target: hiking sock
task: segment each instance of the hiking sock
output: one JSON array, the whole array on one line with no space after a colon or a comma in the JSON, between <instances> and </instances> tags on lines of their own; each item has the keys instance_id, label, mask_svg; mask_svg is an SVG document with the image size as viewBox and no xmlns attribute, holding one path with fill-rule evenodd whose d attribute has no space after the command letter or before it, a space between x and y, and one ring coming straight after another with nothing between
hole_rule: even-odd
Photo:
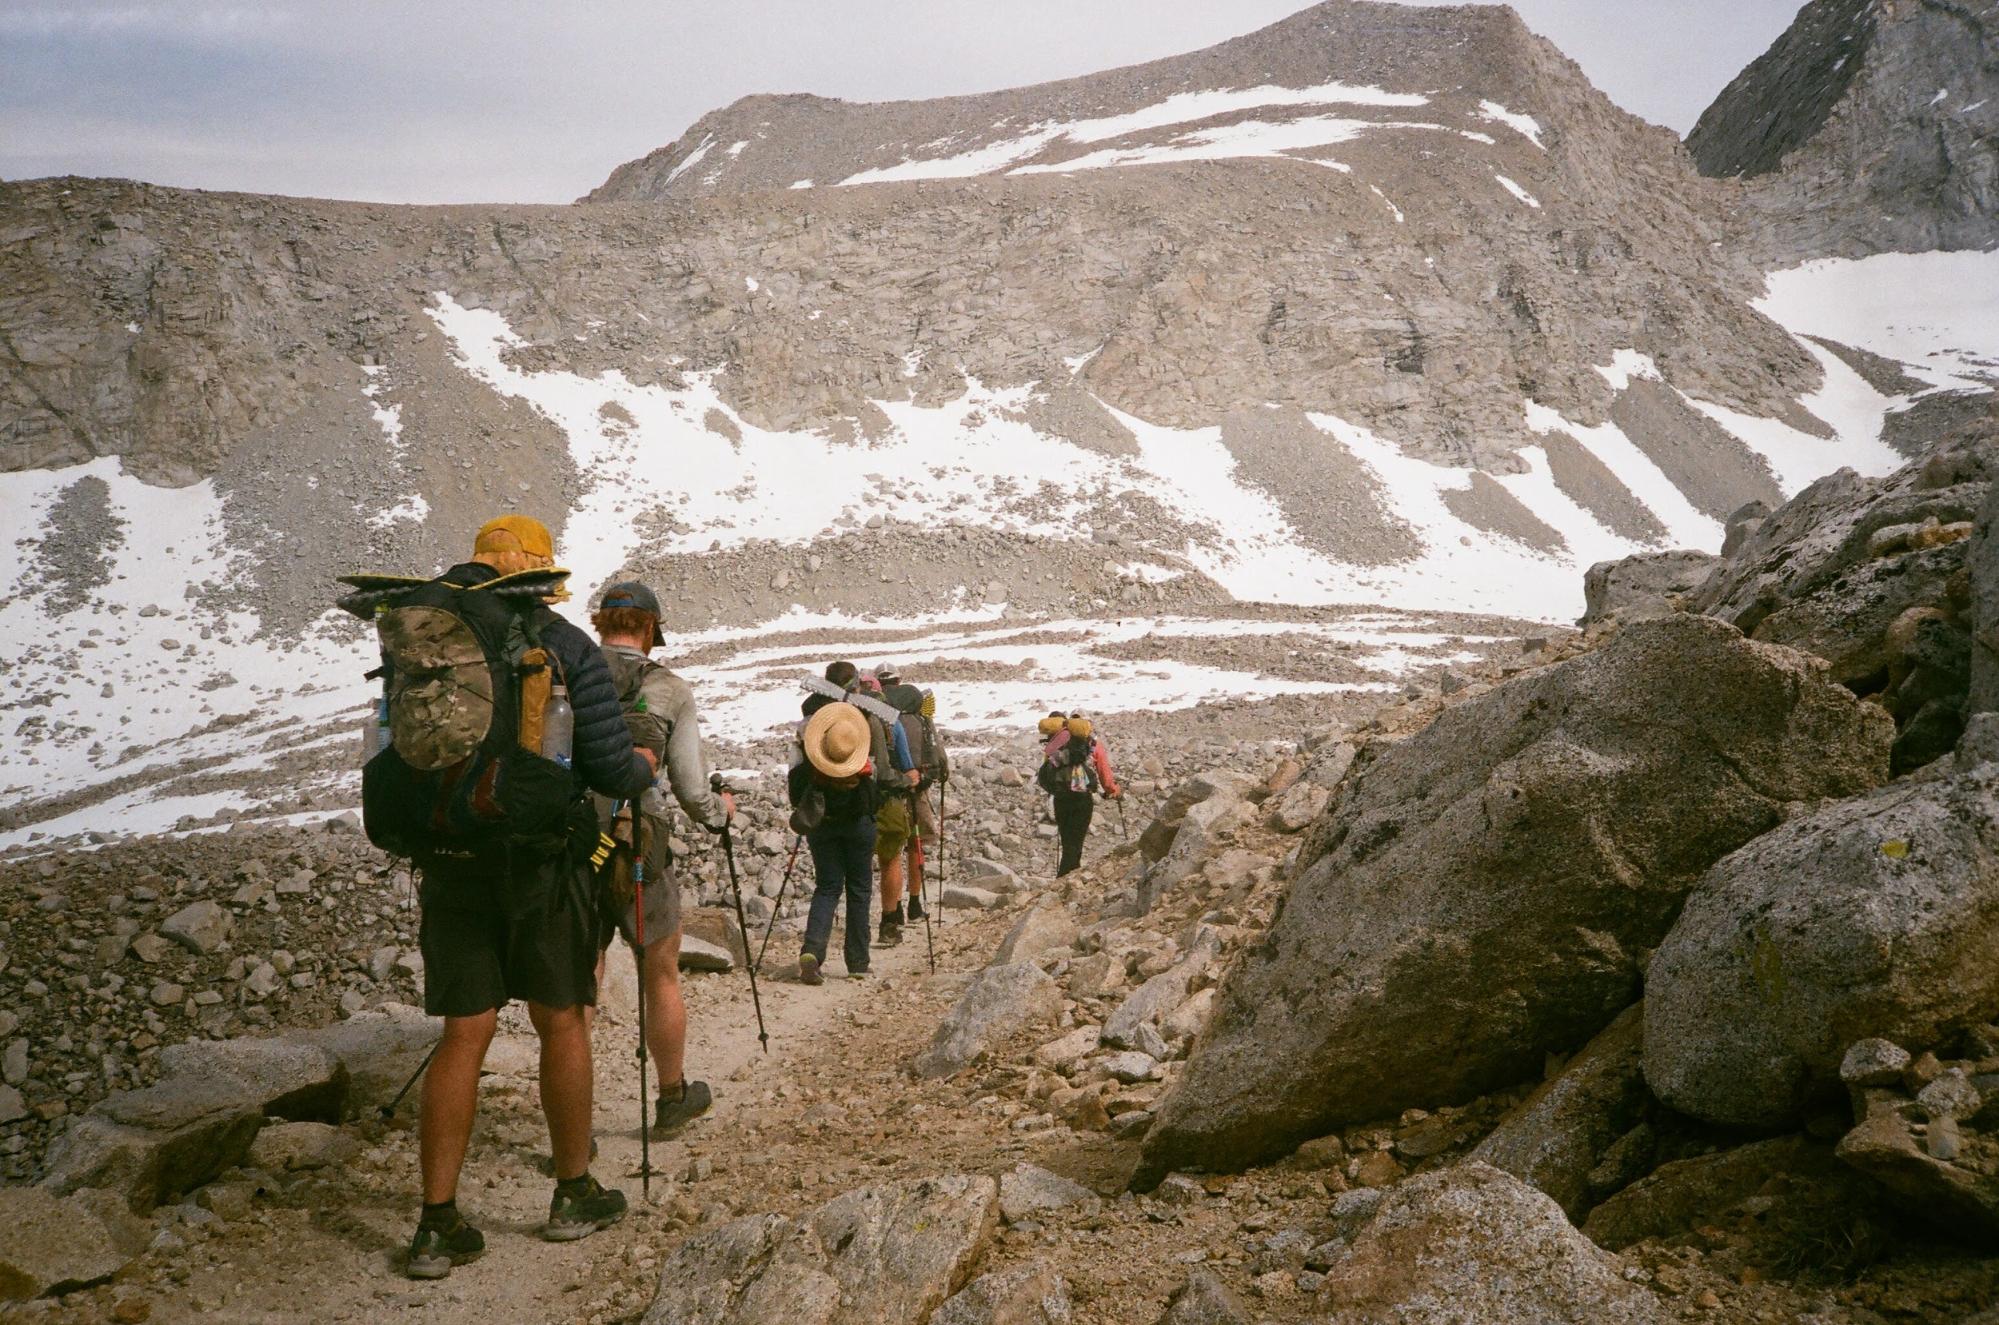
<instances>
[{"instance_id":1,"label":"hiking sock","mask_svg":"<svg viewBox=\"0 0 1999 1325\"><path fill-rule=\"evenodd\" d=\"M561 1198L574 1199L590 1192L594 1183L587 1167L582 1175L566 1180L558 1180L556 1184L556 1197Z\"/></svg>"},{"instance_id":2,"label":"hiking sock","mask_svg":"<svg viewBox=\"0 0 1999 1325\"><path fill-rule=\"evenodd\" d=\"M418 1227L449 1233L464 1222L454 1197L443 1202L423 1205Z\"/></svg>"}]
</instances>

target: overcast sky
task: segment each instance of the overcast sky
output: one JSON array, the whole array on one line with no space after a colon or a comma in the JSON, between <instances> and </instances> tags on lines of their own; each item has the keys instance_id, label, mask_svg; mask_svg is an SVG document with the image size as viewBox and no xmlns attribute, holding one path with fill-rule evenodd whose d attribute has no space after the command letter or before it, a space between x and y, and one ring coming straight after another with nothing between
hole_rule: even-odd
<instances>
[{"instance_id":1,"label":"overcast sky","mask_svg":"<svg viewBox=\"0 0 1999 1325\"><path fill-rule=\"evenodd\" d=\"M0 179L72 174L133 177L162 184L400 202L569 201L595 185L616 165L669 142L702 114L749 93L802 91L865 101L991 91L1199 49L1303 9L1303 0L521 0L0 0ZM1715 94L1787 26L1800 0L1516 0L1515 7L1625 108L1684 133Z\"/></svg>"}]
</instances>

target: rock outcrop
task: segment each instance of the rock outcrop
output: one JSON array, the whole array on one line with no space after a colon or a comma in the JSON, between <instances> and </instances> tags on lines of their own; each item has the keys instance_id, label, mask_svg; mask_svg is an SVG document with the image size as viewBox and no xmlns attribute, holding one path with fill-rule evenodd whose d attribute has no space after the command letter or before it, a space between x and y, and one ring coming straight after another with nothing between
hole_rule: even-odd
<instances>
[{"instance_id":1,"label":"rock outcrop","mask_svg":"<svg viewBox=\"0 0 1999 1325\"><path fill-rule=\"evenodd\" d=\"M1716 566L1718 557L1697 550L1670 550L1599 563L1591 567L1585 577L1585 611L1578 624L1586 627L1613 620L1623 624L1668 615L1680 609L1681 601L1701 585Z\"/></svg>"},{"instance_id":2,"label":"rock outcrop","mask_svg":"<svg viewBox=\"0 0 1999 1325\"><path fill-rule=\"evenodd\" d=\"M1654 1294L1624 1278L1618 1261L1574 1229L1551 1199L1489 1165L1471 1162L1451 1170L1415 1177L1393 1188L1335 1258L1317 1295L1317 1303L1337 1325L1616 1325L1663 1325L1670 1317Z\"/></svg>"},{"instance_id":3,"label":"rock outcrop","mask_svg":"<svg viewBox=\"0 0 1999 1325\"><path fill-rule=\"evenodd\" d=\"M1616 1173L1596 1182L1593 1176L1609 1151L1643 1122L1648 1098L1642 1071L1643 1028L1642 1007L1634 1007L1621 1014L1553 1077L1518 1106L1474 1149L1470 1157L1512 1174L1554 1199L1571 1219L1580 1222L1604 1187L1615 1186Z\"/></svg>"},{"instance_id":4,"label":"rock outcrop","mask_svg":"<svg viewBox=\"0 0 1999 1325\"><path fill-rule=\"evenodd\" d=\"M747 1216L683 1241L662 1264L654 1304L645 1314L644 1325L927 1325L933 1312L963 1285L997 1223L997 1185L992 1178L955 1175L851 1191L795 1220L778 1215Z\"/></svg>"},{"instance_id":5,"label":"rock outcrop","mask_svg":"<svg viewBox=\"0 0 1999 1325\"><path fill-rule=\"evenodd\" d=\"M1890 722L1826 679L1819 664L1797 653L1744 641L1732 628L1695 615L1632 625L1602 650L1529 674L1444 711L1432 725L1360 767L1313 837L1315 852L1264 936L1225 976L1214 1019L1147 1136L1141 1181L1181 1166L1236 1167L1275 1155L1336 1126L1468 1097L1536 1074L1545 1052L1575 1049L1636 998L1641 957L1666 934L1686 893L1712 862L1778 824L1789 802L1861 791L1884 779Z\"/></svg>"},{"instance_id":6,"label":"rock outcrop","mask_svg":"<svg viewBox=\"0 0 1999 1325\"><path fill-rule=\"evenodd\" d=\"M1730 83L1695 125L1686 143L1702 173L1742 179L1743 236L1773 267L1824 256L1856 257L1885 250L1984 249L1999 241L1999 67L1990 54L1999 42L1999 16L1990 5L1949 3L1944 0L1811 0L1773 47Z\"/></svg>"},{"instance_id":7,"label":"rock outcrop","mask_svg":"<svg viewBox=\"0 0 1999 1325\"><path fill-rule=\"evenodd\" d=\"M1815 1099L1838 1096L1840 1063L1849 1045L1871 1035L1905 1043L1930 1044L1999 1013L1999 966L1988 958L1999 949L1999 768L1988 765L1957 777L1895 783L1863 797L1832 802L1785 824L1718 862L1695 890L1646 972L1644 1071L1652 1090L1671 1107L1713 1123L1773 1129L1801 1122Z\"/></svg>"},{"instance_id":8,"label":"rock outcrop","mask_svg":"<svg viewBox=\"0 0 1999 1325\"><path fill-rule=\"evenodd\" d=\"M1054 981L1033 963L1022 961L987 968L976 974L958 1002L934 1032L931 1043L912 1060L911 1071L921 1078L950 1076L1013 1035L1032 1027L1052 1025L1061 1011L1061 991Z\"/></svg>"}]
</instances>

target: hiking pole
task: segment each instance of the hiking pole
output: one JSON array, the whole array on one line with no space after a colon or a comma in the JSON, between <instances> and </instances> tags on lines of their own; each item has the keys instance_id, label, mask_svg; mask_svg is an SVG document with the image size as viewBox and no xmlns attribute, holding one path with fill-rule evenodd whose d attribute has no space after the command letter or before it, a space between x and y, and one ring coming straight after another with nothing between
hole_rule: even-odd
<instances>
[{"instance_id":1,"label":"hiking pole","mask_svg":"<svg viewBox=\"0 0 1999 1325\"><path fill-rule=\"evenodd\" d=\"M1116 801L1120 812L1121 831L1124 842L1128 844L1131 840L1129 832L1128 824L1123 795L1112 798Z\"/></svg>"},{"instance_id":2,"label":"hiking pole","mask_svg":"<svg viewBox=\"0 0 1999 1325\"><path fill-rule=\"evenodd\" d=\"M379 1109L379 1116L384 1122L392 1118L403 1099L427 1070L441 1045L442 1041L441 1037L432 1046L419 1065L390 1102Z\"/></svg>"},{"instance_id":3,"label":"hiking pole","mask_svg":"<svg viewBox=\"0 0 1999 1325\"><path fill-rule=\"evenodd\" d=\"M729 873L740 932L744 935L745 955L747 959L747 923L734 852L731 823L725 818L720 834ZM767 1055L769 1037L762 1013L755 964L745 962L750 984L762 1051ZM729 791L719 773L711 775L711 788L718 793Z\"/></svg>"},{"instance_id":4,"label":"hiking pole","mask_svg":"<svg viewBox=\"0 0 1999 1325\"><path fill-rule=\"evenodd\" d=\"M771 915L767 921L766 929L760 943L754 964L759 968L776 923L800 849L805 841L804 834L798 834L795 839L781 883L780 891L773 903Z\"/></svg>"},{"instance_id":5,"label":"hiking pole","mask_svg":"<svg viewBox=\"0 0 1999 1325\"><path fill-rule=\"evenodd\" d=\"M642 815L638 801L631 802L634 896L635 965L638 987L638 1058L640 1089L642 1161L641 1165L642 1199L649 1203L650 1158L649 1147L651 1123L647 1113L648 1093L648 1059L647 1004L649 1000L646 973L646 943L644 925L644 852L641 831Z\"/></svg>"},{"instance_id":6,"label":"hiking pole","mask_svg":"<svg viewBox=\"0 0 1999 1325\"><path fill-rule=\"evenodd\" d=\"M921 832L912 834L909 850L910 882L919 900L923 898L923 849ZM926 944L930 973L934 975L936 970L933 933L931 927L930 906L926 903L923 907L926 933ZM941 907L941 895L938 902Z\"/></svg>"},{"instance_id":7,"label":"hiking pole","mask_svg":"<svg viewBox=\"0 0 1999 1325\"><path fill-rule=\"evenodd\" d=\"M939 796L937 821L940 855L937 899L940 912L943 905L943 894L947 879L948 863L948 778L943 778L938 782ZM940 913L938 924L944 923Z\"/></svg>"}]
</instances>

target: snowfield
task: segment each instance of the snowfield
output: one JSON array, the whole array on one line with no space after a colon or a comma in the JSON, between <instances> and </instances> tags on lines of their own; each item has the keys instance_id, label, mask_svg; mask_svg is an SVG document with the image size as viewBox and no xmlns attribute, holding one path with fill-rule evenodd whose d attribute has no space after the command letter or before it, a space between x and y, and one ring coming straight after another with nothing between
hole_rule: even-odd
<instances>
[{"instance_id":1,"label":"snowfield","mask_svg":"<svg viewBox=\"0 0 1999 1325\"><path fill-rule=\"evenodd\" d=\"M501 316L437 293L431 315L464 372L494 391L528 403L561 429L578 472L595 477L566 522L558 557L576 573L573 618L638 548L637 517L661 512L676 531L647 550L695 554L761 540L800 546L878 517L933 529L971 523L1049 540L1089 539L1091 509L1141 497L1175 514L1183 545L1124 554L1124 571L1140 583L1203 574L1239 601L1301 609L1298 621L1138 616L1109 621L1049 621L964 593L920 619L828 617L803 602L761 625L681 635L668 650L702 659L688 669L714 734L750 740L796 715L796 677L826 656L893 657L915 672L951 662L999 664L1012 679L939 690L946 722L959 729L1014 729L1044 712L1051 695L1093 711L1176 708L1218 699L1387 687L1411 669L1449 661L1450 639L1426 627L1424 614L1471 612L1552 623L1575 617L1588 565L1641 550L1560 491L1540 446L1517 452L1525 470L1491 479L1563 540L1558 552L1541 551L1460 520L1445 499L1473 484L1472 472L1427 463L1334 414L1308 416L1321 444L1356 464L1422 550L1388 565L1346 564L1318 549L1272 495L1244 477L1218 428L1175 429L1113 411L1138 442L1136 455L1110 456L1037 431L1018 416L1032 389L980 386L938 408L882 401L887 434L838 453L817 433L761 430L729 412L708 377L679 390L637 386L622 375L520 370L507 357L521 342ZM108 457L70 468L0 474L0 501L18 534L0 548L0 625L11 676L0 799L12 805L109 787L103 798L0 834L0 850L62 833L153 831L256 801L235 784L261 776L283 784L287 754L353 740L372 650L330 611L301 634L271 638L254 615L227 605L239 570L223 502L209 482L174 490L146 486ZM1819 335L1896 360L1924 387L1905 396L1883 395L1831 351L1803 340L1826 370L1823 386L1802 404L1836 431L1830 439L1690 400L1764 460L1786 496L1840 465L1879 475L1901 463L1880 437L1884 418L1928 392L1990 383L1999 371L1999 253L1948 253L1819 262L1772 275L1758 307L1798 336ZM1605 464L1668 531L1661 545L1715 548L1723 532L1614 424L1584 427L1531 399L1520 404L1531 431L1567 433ZM1318 681L1208 663L1135 660L1133 646L1151 638L1290 633L1322 640L1334 640L1359 672ZM60 546L58 503L83 480L102 484L114 533L100 551L102 582L77 593L74 562L92 550ZM1037 127L1009 141L1016 154L1130 132L1121 118ZM1139 115L1155 128L1218 113L1215 100L1167 101ZM1659 374L1645 357L1625 351L1600 369L1614 387ZM1302 613L1339 604L1395 609L1330 625ZM1335 104L1373 92L1327 85L1285 105ZM1487 118L1532 140L1538 125L1496 106ZM393 444L402 424L396 407L372 402L376 420ZM425 519L424 494L409 492L387 518ZM712 410L734 423L739 442L705 426ZM815 631L810 648L781 641Z\"/></svg>"}]
</instances>

